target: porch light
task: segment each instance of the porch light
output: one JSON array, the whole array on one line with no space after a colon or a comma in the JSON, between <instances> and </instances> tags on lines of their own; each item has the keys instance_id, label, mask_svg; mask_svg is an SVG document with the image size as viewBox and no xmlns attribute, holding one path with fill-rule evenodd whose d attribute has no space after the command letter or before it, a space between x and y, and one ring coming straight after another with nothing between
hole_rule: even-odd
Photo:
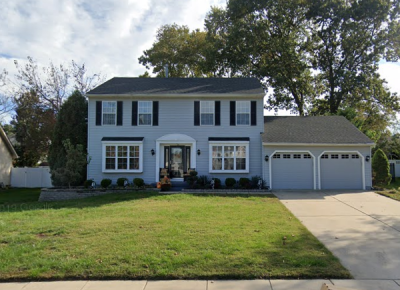
<instances>
[{"instance_id":1,"label":"porch light","mask_svg":"<svg viewBox=\"0 0 400 290\"><path fill-rule=\"evenodd\" d=\"M367 158L365 159L367 163L368 162L370 161L370 156L369 155L365 157Z\"/></svg>"},{"instance_id":2,"label":"porch light","mask_svg":"<svg viewBox=\"0 0 400 290\"><path fill-rule=\"evenodd\" d=\"M269 156L267 155L265 155L265 161L268 162L269 160Z\"/></svg>"},{"instance_id":3,"label":"porch light","mask_svg":"<svg viewBox=\"0 0 400 290\"><path fill-rule=\"evenodd\" d=\"M153 149L151 149L151 155L155 156L153 155L155 155L155 150Z\"/></svg>"},{"instance_id":4,"label":"porch light","mask_svg":"<svg viewBox=\"0 0 400 290\"><path fill-rule=\"evenodd\" d=\"M199 148L197 151L197 155L200 155L201 154L201 150Z\"/></svg>"}]
</instances>

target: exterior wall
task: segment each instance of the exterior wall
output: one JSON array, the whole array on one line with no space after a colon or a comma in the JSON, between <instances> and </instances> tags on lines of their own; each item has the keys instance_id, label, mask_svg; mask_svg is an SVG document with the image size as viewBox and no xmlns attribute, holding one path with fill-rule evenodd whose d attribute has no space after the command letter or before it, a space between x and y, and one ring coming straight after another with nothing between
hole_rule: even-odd
<instances>
[{"instance_id":1,"label":"exterior wall","mask_svg":"<svg viewBox=\"0 0 400 290\"><path fill-rule=\"evenodd\" d=\"M352 152L356 151L360 153L364 161L364 167L365 185L366 189L370 189L372 186L372 176L371 161L372 159L370 146L306 146L271 146L273 145L268 146L264 145L263 148L263 159L262 163L263 171L263 177L266 182L267 186L271 186L270 176L270 172L269 163L272 159L273 151L287 151L310 152L314 156L315 160L315 188L318 189L320 188L319 179L320 170L318 160L319 156L324 152ZM269 156L269 162L266 162L264 159L265 154ZM365 161L366 156L370 156L370 161L368 162ZM273 183L272 188L273 190Z\"/></svg>"},{"instance_id":2,"label":"exterior wall","mask_svg":"<svg viewBox=\"0 0 400 290\"><path fill-rule=\"evenodd\" d=\"M88 152L91 159L88 169L88 179L93 179L98 183L104 178L110 178L114 182L121 177L127 177L131 182L134 177L143 178L146 183L156 182L156 172L161 166L156 164L156 156L163 153L157 152L154 156L149 152L153 149L160 152L162 148L157 148L156 140L168 134L184 134L196 140L195 148L201 151L200 155L195 154L196 160L196 169L199 175L206 175L212 177L220 178L222 182L228 177L233 177L237 179L241 177L249 177L262 174L261 161L262 148L261 135L264 129L263 110L263 98L252 99L245 97L241 98L175 98L141 99L151 101L159 101L159 126L131 126L132 101L141 100L136 98L126 99L110 99L90 98L88 108ZM102 173L102 137L144 137L143 144L143 173ZM209 144L208 137L250 137L249 152L249 173L231 173L227 174L215 173L209 174ZM257 101L257 126L230 126L229 102L235 100ZM194 104L195 100L212 100L221 101L221 126L194 126ZM123 101L123 126L95 126L96 101L108 101Z\"/></svg>"},{"instance_id":3,"label":"exterior wall","mask_svg":"<svg viewBox=\"0 0 400 290\"><path fill-rule=\"evenodd\" d=\"M0 136L0 182L3 182L5 186L6 185L10 185L10 178L11 174L12 164L13 161L12 156L9 151L5 144L3 139Z\"/></svg>"}]
</instances>

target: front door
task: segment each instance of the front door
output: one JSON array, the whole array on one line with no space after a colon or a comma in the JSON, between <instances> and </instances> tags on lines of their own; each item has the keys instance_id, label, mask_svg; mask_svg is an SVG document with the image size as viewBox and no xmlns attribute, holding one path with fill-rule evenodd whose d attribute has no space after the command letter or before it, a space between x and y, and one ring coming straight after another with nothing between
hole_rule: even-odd
<instances>
[{"instance_id":1,"label":"front door","mask_svg":"<svg viewBox=\"0 0 400 290\"><path fill-rule=\"evenodd\" d=\"M183 155L184 147L172 146L170 148L170 166L171 178L183 178L184 168Z\"/></svg>"}]
</instances>

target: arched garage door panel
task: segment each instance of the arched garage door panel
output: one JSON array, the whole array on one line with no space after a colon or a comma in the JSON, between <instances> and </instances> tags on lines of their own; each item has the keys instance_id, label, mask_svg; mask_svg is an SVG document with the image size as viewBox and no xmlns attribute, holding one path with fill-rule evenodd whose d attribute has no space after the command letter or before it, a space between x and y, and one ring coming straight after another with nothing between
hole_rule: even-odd
<instances>
[{"instance_id":1,"label":"arched garage door panel","mask_svg":"<svg viewBox=\"0 0 400 290\"><path fill-rule=\"evenodd\" d=\"M362 162L361 158L358 154L336 153L328 153L322 155L320 160L321 172L321 189L363 189L362 174Z\"/></svg>"},{"instance_id":2,"label":"arched garage door panel","mask_svg":"<svg viewBox=\"0 0 400 290\"><path fill-rule=\"evenodd\" d=\"M313 161L312 157L308 154L300 153L276 153L271 159L271 167L272 189L314 189L313 174Z\"/></svg>"}]
</instances>

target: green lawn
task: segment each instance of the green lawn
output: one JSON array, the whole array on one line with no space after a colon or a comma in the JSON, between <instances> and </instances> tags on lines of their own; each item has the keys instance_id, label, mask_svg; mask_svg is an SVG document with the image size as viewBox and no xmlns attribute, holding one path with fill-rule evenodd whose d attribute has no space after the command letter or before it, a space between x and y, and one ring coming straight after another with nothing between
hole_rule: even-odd
<instances>
[{"instance_id":1,"label":"green lawn","mask_svg":"<svg viewBox=\"0 0 400 290\"><path fill-rule=\"evenodd\" d=\"M272 195L255 197L243 196L222 196L166 195L143 193L117 194L75 201L46 203L32 202L33 197L38 197L38 190L10 190L0 192L0 280L83 279L222 279L234 278L241 279L266 278L349 278L350 274L328 250L302 226L300 222Z\"/></svg>"},{"instance_id":2,"label":"green lawn","mask_svg":"<svg viewBox=\"0 0 400 290\"><path fill-rule=\"evenodd\" d=\"M380 186L376 192L379 194L389 197L396 200L400 201L400 178L396 178L396 181L387 186Z\"/></svg>"}]
</instances>

